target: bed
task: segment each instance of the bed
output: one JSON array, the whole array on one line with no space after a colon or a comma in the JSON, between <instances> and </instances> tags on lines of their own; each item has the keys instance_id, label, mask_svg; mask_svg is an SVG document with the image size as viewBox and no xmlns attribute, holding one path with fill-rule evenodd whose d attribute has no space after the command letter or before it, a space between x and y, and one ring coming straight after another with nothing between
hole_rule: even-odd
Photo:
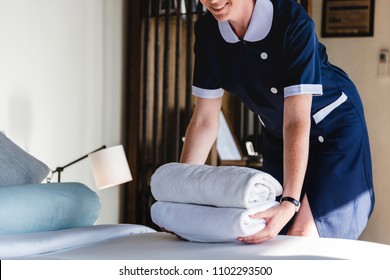
<instances>
[{"instance_id":1,"label":"bed","mask_svg":"<svg viewBox=\"0 0 390 280\"><path fill-rule=\"evenodd\" d=\"M390 259L390 246L371 242L339 239L294 237L290 236L278 236L272 240L261 244L253 245L244 244L239 242L211 243L203 243L183 241L172 235L164 232L159 232L142 225L124 224L116 225L98 225L57 231L15 235L6 235L0 236L0 259L57 260L187 260L289 260L337 260L350 259L357 260Z\"/></svg>"},{"instance_id":2,"label":"bed","mask_svg":"<svg viewBox=\"0 0 390 280\"><path fill-rule=\"evenodd\" d=\"M266 223L258 220L254 226L248 220L248 213L271 202L275 204L276 196L281 194L282 188L279 182L268 174L248 168L223 166L219 167L173 163L163 165L156 170L151 179L151 190L158 204L164 206L164 212L151 211L153 222L188 239L193 238L193 242L180 240L176 236L163 232L159 232L147 226L134 224L94 225L100 210L99 196L87 186L77 182L57 183L41 183L50 171L46 165L25 152L0 132L0 259L7 260L170 260L251 260L266 259L273 260L306 259L359 259L363 260L390 259L390 246L370 242L335 239L280 236L262 244L248 245L235 240L237 236L251 235L250 229L257 233ZM211 228L216 225L221 233L227 232L231 236L212 236L216 231ZM237 220L229 221L228 217L237 217ZM185 212L175 210L184 208L189 211ZM160 218L170 218L161 222ZM196 212L191 207L197 206ZM174 209L168 213L166 209ZM232 211L240 211L233 215ZM225 242L209 242L217 240ZM208 242L194 242L199 240Z\"/></svg>"}]
</instances>

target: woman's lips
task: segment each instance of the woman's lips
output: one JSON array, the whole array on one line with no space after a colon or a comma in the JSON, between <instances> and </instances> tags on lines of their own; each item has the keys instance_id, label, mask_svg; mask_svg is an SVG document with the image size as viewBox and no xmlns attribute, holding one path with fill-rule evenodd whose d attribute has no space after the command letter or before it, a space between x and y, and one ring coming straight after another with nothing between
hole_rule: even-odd
<instances>
[{"instance_id":1,"label":"woman's lips","mask_svg":"<svg viewBox=\"0 0 390 280\"><path fill-rule=\"evenodd\" d=\"M226 3L218 5L214 5L210 7L214 10L214 11L219 12L229 3L227 1Z\"/></svg>"}]
</instances>

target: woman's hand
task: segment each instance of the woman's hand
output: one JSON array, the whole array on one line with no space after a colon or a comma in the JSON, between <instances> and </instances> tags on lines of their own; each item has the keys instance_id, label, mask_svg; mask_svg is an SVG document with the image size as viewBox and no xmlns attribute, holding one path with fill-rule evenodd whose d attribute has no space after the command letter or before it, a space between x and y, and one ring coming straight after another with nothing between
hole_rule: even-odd
<instances>
[{"instance_id":1,"label":"woman's hand","mask_svg":"<svg viewBox=\"0 0 390 280\"><path fill-rule=\"evenodd\" d=\"M266 223L266 227L257 233L250 236L242 237L238 237L237 240L247 243L255 244L264 242L273 238L278 234L281 230L290 220L294 216L295 212L295 206L291 203L286 202L274 207L270 208L265 211L256 213L256 214L250 216L251 218L256 219L265 219Z\"/></svg>"}]
</instances>

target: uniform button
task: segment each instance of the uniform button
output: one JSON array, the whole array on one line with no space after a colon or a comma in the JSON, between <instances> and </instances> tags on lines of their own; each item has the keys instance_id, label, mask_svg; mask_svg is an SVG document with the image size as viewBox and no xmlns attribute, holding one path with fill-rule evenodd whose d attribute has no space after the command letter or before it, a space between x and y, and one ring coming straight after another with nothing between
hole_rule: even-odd
<instances>
[{"instance_id":1,"label":"uniform button","mask_svg":"<svg viewBox=\"0 0 390 280\"><path fill-rule=\"evenodd\" d=\"M266 52L262 52L260 55L261 59L266 60L268 58L268 54Z\"/></svg>"},{"instance_id":2,"label":"uniform button","mask_svg":"<svg viewBox=\"0 0 390 280\"><path fill-rule=\"evenodd\" d=\"M269 90L274 94L275 94L279 91L274 87L273 87Z\"/></svg>"},{"instance_id":3,"label":"uniform button","mask_svg":"<svg viewBox=\"0 0 390 280\"><path fill-rule=\"evenodd\" d=\"M323 143L324 141L324 137L323 136L319 136L318 139L319 142Z\"/></svg>"}]
</instances>

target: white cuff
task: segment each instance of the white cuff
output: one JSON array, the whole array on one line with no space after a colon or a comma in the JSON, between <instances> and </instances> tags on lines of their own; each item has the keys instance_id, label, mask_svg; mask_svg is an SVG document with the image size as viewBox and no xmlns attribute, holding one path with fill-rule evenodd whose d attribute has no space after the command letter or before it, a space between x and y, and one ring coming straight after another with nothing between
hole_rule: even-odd
<instances>
[{"instance_id":1,"label":"white cuff","mask_svg":"<svg viewBox=\"0 0 390 280\"><path fill-rule=\"evenodd\" d=\"M284 88L284 98L288 98L287 97L296 95L305 94L322 95L323 93L323 89L321 84L302 84L298 85L295 85Z\"/></svg>"},{"instance_id":2,"label":"white cuff","mask_svg":"<svg viewBox=\"0 0 390 280\"><path fill-rule=\"evenodd\" d=\"M217 98L222 97L224 93L224 89L221 88L217 89L205 89L194 86L192 86L192 91L195 96L203 98Z\"/></svg>"}]
</instances>

